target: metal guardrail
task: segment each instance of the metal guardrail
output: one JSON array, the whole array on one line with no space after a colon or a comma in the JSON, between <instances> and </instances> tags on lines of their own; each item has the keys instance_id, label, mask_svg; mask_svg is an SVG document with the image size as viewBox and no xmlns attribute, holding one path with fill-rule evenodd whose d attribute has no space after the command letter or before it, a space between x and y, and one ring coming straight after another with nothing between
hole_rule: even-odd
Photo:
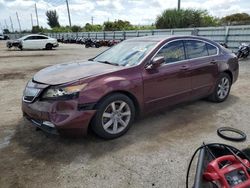
<instances>
[{"instance_id":1,"label":"metal guardrail","mask_svg":"<svg viewBox=\"0 0 250 188\"><path fill-rule=\"evenodd\" d=\"M180 29L174 29L142 30L120 31L113 31L91 32L65 33L48 33L48 36L53 37L58 39L61 38L67 39L73 37L79 37L90 38L100 40L118 40L122 39L125 40L131 38L144 36L157 35L190 35L194 34L205 37L220 43L225 43L232 49L238 48L240 42L250 43L250 25L243 25L241 26L234 26L212 27L186 28ZM12 39L16 39L24 35L22 34L11 34L8 36Z\"/></svg>"}]
</instances>

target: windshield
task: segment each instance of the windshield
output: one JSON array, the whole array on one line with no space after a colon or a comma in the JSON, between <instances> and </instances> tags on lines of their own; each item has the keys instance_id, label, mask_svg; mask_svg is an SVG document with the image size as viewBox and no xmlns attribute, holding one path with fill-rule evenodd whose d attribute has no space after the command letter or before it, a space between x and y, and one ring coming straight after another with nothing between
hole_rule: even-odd
<instances>
[{"instance_id":1,"label":"windshield","mask_svg":"<svg viewBox=\"0 0 250 188\"><path fill-rule=\"evenodd\" d=\"M16 40L23 40L28 36L24 36L18 39Z\"/></svg>"},{"instance_id":2,"label":"windshield","mask_svg":"<svg viewBox=\"0 0 250 188\"><path fill-rule=\"evenodd\" d=\"M96 57L96 58L92 60L95 61L112 64L122 66L130 66L137 65L157 43L158 42L144 41L133 41L135 42L129 41L124 41L111 48L103 53Z\"/></svg>"}]
</instances>

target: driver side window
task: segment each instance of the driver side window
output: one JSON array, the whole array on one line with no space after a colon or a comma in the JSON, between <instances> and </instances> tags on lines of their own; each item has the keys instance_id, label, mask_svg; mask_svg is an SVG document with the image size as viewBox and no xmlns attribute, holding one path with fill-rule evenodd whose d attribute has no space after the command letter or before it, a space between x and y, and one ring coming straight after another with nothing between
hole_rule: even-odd
<instances>
[{"instance_id":1,"label":"driver side window","mask_svg":"<svg viewBox=\"0 0 250 188\"><path fill-rule=\"evenodd\" d=\"M171 42L165 46L159 51L155 57L163 56L165 60L165 64L170 63L176 62L178 61L185 60L185 53L184 48L183 41L173 41L175 42Z\"/></svg>"}]
</instances>

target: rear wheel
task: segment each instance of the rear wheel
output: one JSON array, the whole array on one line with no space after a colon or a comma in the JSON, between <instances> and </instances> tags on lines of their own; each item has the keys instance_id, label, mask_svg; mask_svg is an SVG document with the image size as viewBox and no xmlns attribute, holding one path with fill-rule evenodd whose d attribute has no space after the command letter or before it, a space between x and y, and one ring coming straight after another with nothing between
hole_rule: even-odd
<instances>
[{"instance_id":1,"label":"rear wheel","mask_svg":"<svg viewBox=\"0 0 250 188\"><path fill-rule=\"evenodd\" d=\"M53 45L49 43L45 45L47 46L45 47L47 51L48 50L52 50L53 46Z\"/></svg>"},{"instance_id":2,"label":"rear wheel","mask_svg":"<svg viewBox=\"0 0 250 188\"><path fill-rule=\"evenodd\" d=\"M209 97L210 100L214 102L223 102L228 96L230 92L232 81L231 82L231 77L226 73L221 73L219 78L216 84L214 91Z\"/></svg>"},{"instance_id":3,"label":"rear wheel","mask_svg":"<svg viewBox=\"0 0 250 188\"><path fill-rule=\"evenodd\" d=\"M121 94L117 93L119 94L114 94L107 97L102 100L97 106L97 111L92 123L92 128L95 133L99 136L106 139L112 139L120 136L127 132L133 121L135 116L135 108L133 103L131 99L125 95Z\"/></svg>"}]
</instances>

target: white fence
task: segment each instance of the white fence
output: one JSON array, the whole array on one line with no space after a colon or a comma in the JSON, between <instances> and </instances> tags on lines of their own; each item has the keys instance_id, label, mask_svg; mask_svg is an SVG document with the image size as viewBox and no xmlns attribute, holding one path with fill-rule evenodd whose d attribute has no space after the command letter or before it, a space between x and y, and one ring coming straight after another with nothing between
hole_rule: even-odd
<instances>
[{"instance_id":1,"label":"white fence","mask_svg":"<svg viewBox=\"0 0 250 188\"><path fill-rule=\"evenodd\" d=\"M202 36L221 43L226 43L230 48L234 49L238 47L240 42L245 42L250 43L250 25L245 25L241 26L235 26L213 27L192 28L174 29L148 30L141 30L135 31L137 30L127 31L113 31L93 32L89 32L67 33L48 33L49 36L53 37L58 39L63 37L65 39L79 37L89 38L102 40L102 39L106 40L110 40L114 39L115 40L126 39L143 36L156 35L190 35L194 34L200 36ZM23 34L13 34L9 35L12 39L21 37Z\"/></svg>"}]
</instances>

